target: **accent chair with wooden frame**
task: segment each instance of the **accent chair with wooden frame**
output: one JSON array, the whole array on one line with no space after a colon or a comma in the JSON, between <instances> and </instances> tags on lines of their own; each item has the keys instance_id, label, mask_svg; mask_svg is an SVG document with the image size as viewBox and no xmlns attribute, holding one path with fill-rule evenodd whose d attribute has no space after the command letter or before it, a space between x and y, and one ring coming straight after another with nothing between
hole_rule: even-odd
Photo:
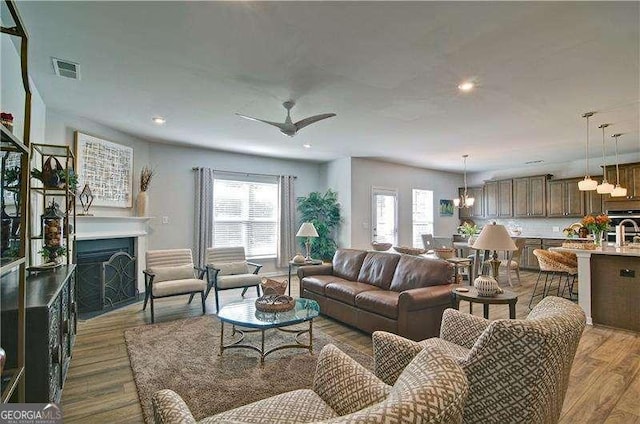
<instances>
[{"instance_id":1,"label":"accent chair with wooden frame","mask_svg":"<svg viewBox=\"0 0 640 424\"><path fill-rule=\"evenodd\" d=\"M261 277L257 275L262 265L246 261L245 251L244 247L214 247L207 249L206 268L209 284L205 297L213 287L215 294L216 310L219 311L219 297L218 292L221 290L243 288L242 297L250 287L256 287L258 296L260 296L260 287ZM249 266L255 267L253 272L249 272Z\"/></svg>"},{"instance_id":2,"label":"accent chair with wooden frame","mask_svg":"<svg viewBox=\"0 0 640 424\"><path fill-rule=\"evenodd\" d=\"M190 301L195 293L200 293L203 313L205 315L205 301L208 284L204 278L206 270L194 266L191 249L168 249L164 250L147 250L146 255L146 263L147 269L143 271L145 278L145 298L143 307L145 311L149 299L151 304L151 322L155 323L154 312L154 299L191 294Z\"/></svg>"}]
</instances>

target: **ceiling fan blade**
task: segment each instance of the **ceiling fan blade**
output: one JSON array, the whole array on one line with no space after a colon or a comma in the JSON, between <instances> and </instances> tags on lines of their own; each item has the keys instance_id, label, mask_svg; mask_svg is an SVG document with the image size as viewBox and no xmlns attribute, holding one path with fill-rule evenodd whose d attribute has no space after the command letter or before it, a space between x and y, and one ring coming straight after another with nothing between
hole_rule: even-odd
<instances>
[{"instance_id":1,"label":"ceiling fan blade","mask_svg":"<svg viewBox=\"0 0 640 424\"><path fill-rule=\"evenodd\" d=\"M298 130L318 121L332 117L336 116L336 114L334 113L328 113L326 114L321 114L313 116L303 119L299 121L294 124L297 129Z\"/></svg>"},{"instance_id":2,"label":"ceiling fan blade","mask_svg":"<svg viewBox=\"0 0 640 424\"><path fill-rule=\"evenodd\" d=\"M285 124L283 123L279 123L265 120L249 116L236 113L236 115L244 118L250 120L264 123L277 127L281 130L285 130L287 128Z\"/></svg>"}]
</instances>

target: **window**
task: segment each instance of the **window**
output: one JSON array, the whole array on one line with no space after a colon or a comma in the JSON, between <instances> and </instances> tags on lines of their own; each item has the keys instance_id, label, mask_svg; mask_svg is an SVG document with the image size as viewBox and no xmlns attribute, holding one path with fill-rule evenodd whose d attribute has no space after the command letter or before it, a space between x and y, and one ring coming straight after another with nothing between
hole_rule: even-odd
<instances>
[{"instance_id":1,"label":"window","mask_svg":"<svg viewBox=\"0 0 640 424\"><path fill-rule=\"evenodd\" d=\"M421 236L423 234L433 234L434 209L433 206L433 191L427 190L413 189L412 192L413 205L412 209L413 233L413 247L423 248L423 244Z\"/></svg>"},{"instance_id":2,"label":"window","mask_svg":"<svg viewBox=\"0 0 640 424\"><path fill-rule=\"evenodd\" d=\"M220 179L214 179L214 246L223 247L244 246L247 257L273 257L277 256L278 220L278 184L272 183L243 181Z\"/></svg>"}]
</instances>

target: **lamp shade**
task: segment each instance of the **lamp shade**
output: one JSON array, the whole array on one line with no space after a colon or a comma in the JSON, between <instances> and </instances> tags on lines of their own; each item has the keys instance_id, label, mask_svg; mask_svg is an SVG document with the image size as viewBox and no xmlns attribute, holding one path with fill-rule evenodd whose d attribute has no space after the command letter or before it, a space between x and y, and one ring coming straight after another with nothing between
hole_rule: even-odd
<instances>
[{"instance_id":1,"label":"lamp shade","mask_svg":"<svg viewBox=\"0 0 640 424\"><path fill-rule=\"evenodd\" d=\"M301 225L296 235L296 237L318 237L318 234L315 227L314 227L313 223L309 222L306 222Z\"/></svg>"},{"instance_id":2,"label":"lamp shade","mask_svg":"<svg viewBox=\"0 0 640 424\"><path fill-rule=\"evenodd\" d=\"M584 179L578 182L578 186L580 191L592 191L597 189L598 184L596 180L591 179L591 178L586 176Z\"/></svg>"},{"instance_id":3,"label":"lamp shade","mask_svg":"<svg viewBox=\"0 0 640 424\"><path fill-rule=\"evenodd\" d=\"M472 247L479 250L498 250L515 251L517 248L514 242L511 238L506 228L502 225L493 224L491 225L485 225Z\"/></svg>"}]
</instances>

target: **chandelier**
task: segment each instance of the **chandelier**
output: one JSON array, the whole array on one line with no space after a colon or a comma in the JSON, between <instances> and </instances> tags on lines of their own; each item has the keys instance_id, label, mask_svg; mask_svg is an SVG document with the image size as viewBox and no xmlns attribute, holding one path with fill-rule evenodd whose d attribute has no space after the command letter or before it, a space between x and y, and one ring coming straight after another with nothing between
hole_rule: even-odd
<instances>
[{"instance_id":1,"label":"chandelier","mask_svg":"<svg viewBox=\"0 0 640 424\"><path fill-rule=\"evenodd\" d=\"M467 159L469 155L467 154L462 156L464 161L464 193L457 198L453 199L454 206L460 208L469 208L473 206L475 201L475 198L468 196L467 189L467 170L466 165Z\"/></svg>"}]
</instances>

